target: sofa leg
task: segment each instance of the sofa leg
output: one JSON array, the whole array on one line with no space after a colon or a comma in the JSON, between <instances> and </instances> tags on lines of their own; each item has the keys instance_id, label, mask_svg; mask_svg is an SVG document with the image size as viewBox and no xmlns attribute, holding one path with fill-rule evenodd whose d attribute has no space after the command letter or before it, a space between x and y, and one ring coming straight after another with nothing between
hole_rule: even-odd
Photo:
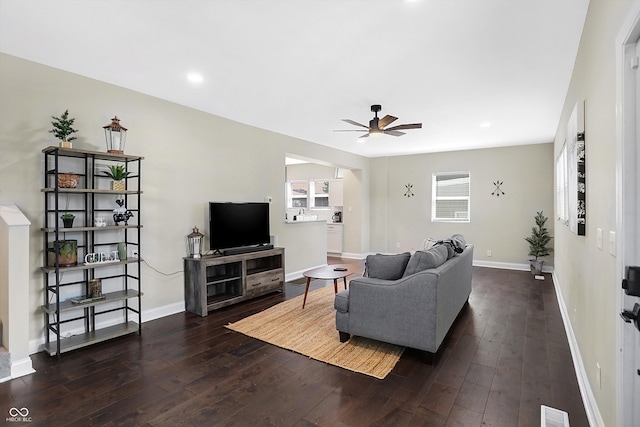
<instances>
[{"instance_id":1,"label":"sofa leg","mask_svg":"<svg viewBox=\"0 0 640 427\"><path fill-rule=\"evenodd\" d=\"M421 351L422 355L421 360L425 363L431 365L436 365L440 357L441 352L439 351L435 353L430 352L426 351Z\"/></svg>"},{"instance_id":2,"label":"sofa leg","mask_svg":"<svg viewBox=\"0 0 640 427\"><path fill-rule=\"evenodd\" d=\"M350 338L350 334L345 332L339 331L339 334L340 342L343 343L349 340Z\"/></svg>"}]
</instances>

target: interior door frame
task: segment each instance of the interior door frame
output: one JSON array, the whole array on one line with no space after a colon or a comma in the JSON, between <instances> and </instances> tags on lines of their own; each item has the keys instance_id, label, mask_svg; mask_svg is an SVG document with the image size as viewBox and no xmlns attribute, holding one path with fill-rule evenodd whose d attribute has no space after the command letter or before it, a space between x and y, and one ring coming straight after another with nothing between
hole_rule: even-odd
<instances>
[{"instance_id":1,"label":"interior door frame","mask_svg":"<svg viewBox=\"0 0 640 427\"><path fill-rule=\"evenodd\" d=\"M635 241L640 234L640 230L636 230L636 223L633 218L640 213L635 212L640 201L636 200L638 192L636 188L628 182L635 182L638 165L638 155L636 145L640 144L636 139L636 91L630 96L629 85L635 86L635 76L630 66L631 55L635 55L635 49L631 52L630 45L634 46L640 35L640 3L633 3L616 39L616 147L616 234L617 238L616 253L616 285L619 295L616 315L624 309L625 295L621 287L626 265L637 258L640 248L636 248ZM624 328L624 323L620 318L617 324L617 370L618 386L616 391L618 396L616 400L617 418L623 426L631 425L634 401L631 393L624 393L629 386L628 369L633 369L634 357L634 347L630 349L628 335L630 328Z\"/></svg>"}]
</instances>

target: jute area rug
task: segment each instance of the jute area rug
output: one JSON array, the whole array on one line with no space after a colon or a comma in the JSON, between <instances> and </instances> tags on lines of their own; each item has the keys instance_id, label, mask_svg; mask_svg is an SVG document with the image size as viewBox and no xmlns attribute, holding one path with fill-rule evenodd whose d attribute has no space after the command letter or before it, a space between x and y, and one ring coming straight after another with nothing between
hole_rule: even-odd
<instances>
[{"instance_id":1,"label":"jute area rug","mask_svg":"<svg viewBox=\"0 0 640 427\"><path fill-rule=\"evenodd\" d=\"M331 285L309 293L307 297L306 306L302 309L302 296L285 301L256 314L226 326L230 329L269 343L345 369L382 379L393 369L403 352L403 347L359 337L353 337L345 343L340 343L338 332L335 327L334 291Z\"/></svg>"}]
</instances>

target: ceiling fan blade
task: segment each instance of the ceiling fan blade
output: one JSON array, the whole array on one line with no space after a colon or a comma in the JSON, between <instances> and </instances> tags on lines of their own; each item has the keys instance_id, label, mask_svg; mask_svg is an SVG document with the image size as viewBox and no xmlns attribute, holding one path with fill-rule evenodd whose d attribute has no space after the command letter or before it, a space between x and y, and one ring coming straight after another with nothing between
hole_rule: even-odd
<instances>
[{"instance_id":1,"label":"ceiling fan blade","mask_svg":"<svg viewBox=\"0 0 640 427\"><path fill-rule=\"evenodd\" d=\"M384 134L388 135L397 136L395 137L401 136L405 134L404 132L401 132L397 130L383 130Z\"/></svg>"},{"instance_id":2,"label":"ceiling fan blade","mask_svg":"<svg viewBox=\"0 0 640 427\"><path fill-rule=\"evenodd\" d=\"M422 123L416 123L412 124L404 124L395 126L388 129L386 130L398 130L411 129L415 129L422 128Z\"/></svg>"},{"instance_id":3,"label":"ceiling fan blade","mask_svg":"<svg viewBox=\"0 0 640 427\"><path fill-rule=\"evenodd\" d=\"M370 134L368 133L365 134L360 136L359 135L358 139L369 137Z\"/></svg>"},{"instance_id":4,"label":"ceiling fan blade","mask_svg":"<svg viewBox=\"0 0 640 427\"><path fill-rule=\"evenodd\" d=\"M342 119L342 121L358 126L363 127L369 129L369 127L360 123L354 121L349 119Z\"/></svg>"},{"instance_id":5,"label":"ceiling fan blade","mask_svg":"<svg viewBox=\"0 0 640 427\"><path fill-rule=\"evenodd\" d=\"M362 132L362 130L360 129L341 129L337 130L333 130L333 132Z\"/></svg>"},{"instance_id":6,"label":"ceiling fan blade","mask_svg":"<svg viewBox=\"0 0 640 427\"><path fill-rule=\"evenodd\" d=\"M387 126L399 118L396 117L388 115L387 115L386 116L379 120L379 128L382 129Z\"/></svg>"}]
</instances>

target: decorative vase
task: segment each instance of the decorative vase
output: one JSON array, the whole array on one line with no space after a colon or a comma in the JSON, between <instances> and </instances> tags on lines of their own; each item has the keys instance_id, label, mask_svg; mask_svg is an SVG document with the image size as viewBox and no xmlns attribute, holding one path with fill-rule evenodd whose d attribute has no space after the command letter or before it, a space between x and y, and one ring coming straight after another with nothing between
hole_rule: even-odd
<instances>
[{"instance_id":1,"label":"decorative vase","mask_svg":"<svg viewBox=\"0 0 640 427\"><path fill-rule=\"evenodd\" d=\"M58 175L57 179L58 183L58 187L63 188L76 188L78 184L78 176L74 173L62 173Z\"/></svg>"},{"instance_id":2,"label":"decorative vase","mask_svg":"<svg viewBox=\"0 0 640 427\"><path fill-rule=\"evenodd\" d=\"M123 261L127 259L127 250L126 243L119 243L118 246L118 259L121 261Z\"/></svg>"},{"instance_id":3,"label":"decorative vase","mask_svg":"<svg viewBox=\"0 0 640 427\"><path fill-rule=\"evenodd\" d=\"M113 190L120 191L124 191L126 190L126 186L125 181L121 180L119 181L112 181L111 184L111 189Z\"/></svg>"},{"instance_id":4,"label":"decorative vase","mask_svg":"<svg viewBox=\"0 0 640 427\"><path fill-rule=\"evenodd\" d=\"M535 275L539 275L542 274L542 270L544 262L543 260L530 260L530 265L531 273Z\"/></svg>"},{"instance_id":5,"label":"decorative vase","mask_svg":"<svg viewBox=\"0 0 640 427\"><path fill-rule=\"evenodd\" d=\"M49 258L51 266L55 265L56 252L58 254L59 262L59 266L64 267L72 266L77 265L77 240L59 240L53 242L53 247L49 249Z\"/></svg>"},{"instance_id":6,"label":"decorative vase","mask_svg":"<svg viewBox=\"0 0 640 427\"><path fill-rule=\"evenodd\" d=\"M100 277L95 279L92 279L88 282L90 282L90 289L89 296L92 298L97 298L102 297L102 285Z\"/></svg>"}]
</instances>

